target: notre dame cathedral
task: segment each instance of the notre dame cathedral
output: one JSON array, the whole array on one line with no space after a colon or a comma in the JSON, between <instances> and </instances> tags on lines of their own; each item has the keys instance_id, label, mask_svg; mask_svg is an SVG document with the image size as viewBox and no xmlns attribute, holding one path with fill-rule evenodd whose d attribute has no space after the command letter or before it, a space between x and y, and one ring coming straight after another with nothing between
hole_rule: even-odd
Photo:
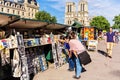
<instances>
[{"instance_id":1,"label":"notre dame cathedral","mask_svg":"<svg viewBox=\"0 0 120 80\"><path fill-rule=\"evenodd\" d=\"M76 5L74 2L66 2L65 13L65 24L70 25L72 25L73 24L75 20L79 22L83 25L85 26L89 26L89 22L88 9L88 4L87 0L79 0L77 8Z\"/></svg>"}]
</instances>

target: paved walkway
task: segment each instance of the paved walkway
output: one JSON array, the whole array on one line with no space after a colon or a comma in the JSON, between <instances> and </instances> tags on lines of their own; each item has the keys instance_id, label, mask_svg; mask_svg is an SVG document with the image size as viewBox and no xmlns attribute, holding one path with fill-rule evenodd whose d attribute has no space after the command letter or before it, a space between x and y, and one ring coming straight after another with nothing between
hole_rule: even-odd
<instances>
[{"instance_id":1,"label":"paved walkway","mask_svg":"<svg viewBox=\"0 0 120 80\"><path fill-rule=\"evenodd\" d=\"M120 44L119 42L119 44L115 45L113 51L113 57L112 59L108 58L107 59L104 55L97 51L95 52L89 52L92 59L92 63L89 63L91 64L85 66L85 67L87 71L81 74L81 76L80 80L120 80L120 46L119 48ZM72 72L67 71L68 65L69 64L66 64L64 65L58 69L54 69L52 65L51 66L49 69L44 72L41 72L36 75L33 80L76 80L72 77L76 74L75 73L74 71ZM102 51L100 52L105 52L105 48L106 46L102 40L101 42L99 42L98 46L98 50Z\"/></svg>"}]
</instances>

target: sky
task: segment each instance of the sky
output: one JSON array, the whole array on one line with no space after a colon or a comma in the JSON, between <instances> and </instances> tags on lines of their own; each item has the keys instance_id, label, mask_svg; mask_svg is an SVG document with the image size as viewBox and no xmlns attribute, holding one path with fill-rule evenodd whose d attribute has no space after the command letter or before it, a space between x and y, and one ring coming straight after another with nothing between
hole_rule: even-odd
<instances>
[{"instance_id":1,"label":"sky","mask_svg":"<svg viewBox=\"0 0 120 80\"><path fill-rule=\"evenodd\" d=\"M103 16L110 22L111 26L114 24L113 20L114 16L115 16L120 14L120 0L87 0L88 2L89 16ZM66 2L71 2L71 1L76 3L76 5L77 7L77 2L78 4L79 0L37 0L38 3L40 7L39 11L40 9L40 11L44 10L48 12L53 16L56 16L58 23L64 24L64 18L65 14L64 16L65 12L65 6Z\"/></svg>"}]
</instances>

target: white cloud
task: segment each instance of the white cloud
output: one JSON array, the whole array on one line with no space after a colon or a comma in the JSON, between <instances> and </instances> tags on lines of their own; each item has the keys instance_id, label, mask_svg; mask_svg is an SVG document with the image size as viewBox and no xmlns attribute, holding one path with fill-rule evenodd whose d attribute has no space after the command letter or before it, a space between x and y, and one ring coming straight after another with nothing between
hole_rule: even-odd
<instances>
[{"instance_id":1,"label":"white cloud","mask_svg":"<svg viewBox=\"0 0 120 80\"><path fill-rule=\"evenodd\" d=\"M118 15L119 13L120 15L120 8L119 1L118 3L114 3L114 1L118 1L120 0L88 0L88 3L89 7L88 5L89 9L89 16L95 16L100 15L104 16L108 19L111 24L113 24L112 19L113 21L114 16ZM55 9L59 11L60 12L62 12L59 14L64 14L65 4L67 2L72 1L76 3L80 0L46 0L50 2L55 2L53 6L53 4L48 5Z\"/></svg>"},{"instance_id":2,"label":"white cloud","mask_svg":"<svg viewBox=\"0 0 120 80\"><path fill-rule=\"evenodd\" d=\"M103 0L105 1L101 0L88 0L89 2L89 11L90 15L102 15L106 17L108 19L112 26L113 22L112 21L114 17L114 16L118 15L120 12L120 7L119 9L120 5L113 3L112 0Z\"/></svg>"}]
</instances>

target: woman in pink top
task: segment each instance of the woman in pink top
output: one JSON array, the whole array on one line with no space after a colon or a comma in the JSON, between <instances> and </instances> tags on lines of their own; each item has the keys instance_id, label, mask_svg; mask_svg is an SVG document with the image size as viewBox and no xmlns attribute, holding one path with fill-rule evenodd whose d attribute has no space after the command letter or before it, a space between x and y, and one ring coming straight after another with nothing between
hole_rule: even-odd
<instances>
[{"instance_id":1,"label":"woman in pink top","mask_svg":"<svg viewBox=\"0 0 120 80\"><path fill-rule=\"evenodd\" d=\"M69 40L70 49L70 53L74 53L75 57L74 59L75 65L75 75L77 75L73 78L79 79L81 74L82 68L80 61L78 57L78 53L79 54L85 51L85 49L81 42L77 39L76 40L76 36L75 32L72 32L70 36L70 42Z\"/></svg>"}]
</instances>

